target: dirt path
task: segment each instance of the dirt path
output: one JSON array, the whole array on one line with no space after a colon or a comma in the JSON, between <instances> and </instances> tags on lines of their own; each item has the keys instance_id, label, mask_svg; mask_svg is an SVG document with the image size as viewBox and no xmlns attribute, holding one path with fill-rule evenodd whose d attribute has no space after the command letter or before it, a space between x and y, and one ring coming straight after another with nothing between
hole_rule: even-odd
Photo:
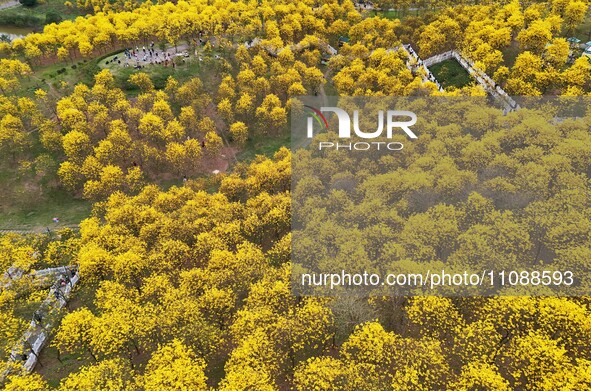
<instances>
[{"instance_id":1,"label":"dirt path","mask_svg":"<svg viewBox=\"0 0 591 391\"><path fill-rule=\"evenodd\" d=\"M328 101L324 87L324 84L321 84L320 87L320 96L322 97L323 103L324 106L328 106ZM331 73L330 69L327 69L323 76L327 82L330 80L330 73Z\"/></svg>"},{"instance_id":2,"label":"dirt path","mask_svg":"<svg viewBox=\"0 0 591 391\"><path fill-rule=\"evenodd\" d=\"M47 233L48 227L28 228L21 228L17 227L8 229L8 228L0 228L0 235L4 234L13 233L22 235L31 234L43 234ZM80 226L71 224L69 225L52 225L50 229L51 232L54 232L60 229L65 228L69 228L73 230L78 230Z\"/></svg>"}]
</instances>

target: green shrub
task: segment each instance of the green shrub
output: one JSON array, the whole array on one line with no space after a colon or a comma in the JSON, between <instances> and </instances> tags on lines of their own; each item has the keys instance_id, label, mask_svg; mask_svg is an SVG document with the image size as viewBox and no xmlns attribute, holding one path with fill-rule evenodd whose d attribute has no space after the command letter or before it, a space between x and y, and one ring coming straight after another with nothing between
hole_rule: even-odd
<instances>
[{"instance_id":1,"label":"green shrub","mask_svg":"<svg viewBox=\"0 0 591 391\"><path fill-rule=\"evenodd\" d=\"M49 10L45 15L45 24L58 23L62 21L63 19L61 15L56 11L54 10Z\"/></svg>"},{"instance_id":2,"label":"green shrub","mask_svg":"<svg viewBox=\"0 0 591 391\"><path fill-rule=\"evenodd\" d=\"M19 0L21 4L27 7L32 7L36 5L37 4L37 0Z\"/></svg>"}]
</instances>

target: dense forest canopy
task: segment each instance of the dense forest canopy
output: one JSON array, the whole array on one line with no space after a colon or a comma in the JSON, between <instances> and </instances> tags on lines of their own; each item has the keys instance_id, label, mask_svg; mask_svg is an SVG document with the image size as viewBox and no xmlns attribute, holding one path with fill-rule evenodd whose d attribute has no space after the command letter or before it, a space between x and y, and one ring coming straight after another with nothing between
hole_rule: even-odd
<instances>
[{"instance_id":1,"label":"dense forest canopy","mask_svg":"<svg viewBox=\"0 0 591 391\"><path fill-rule=\"evenodd\" d=\"M377 1L371 6L350 1L101 1L59 3L69 10L61 24L49 23L40 31L0 43L0 332L1 387L7 390L466 390L591 390L590 312L587 288L591 245L591 114L588 103L575 117L526 101L503 111L494 96L560 96L566 108L591 96L591 61L584 42L591 40L590 4L584 0L448 2ZM324 296L301 295L292 278L303 269L291 260L293 255L318 259L320 268L376 269L378 264L399 272L446 265L458 268L567 267L582 278L561 297L551 296L549 291L513 288L500 297L458 290L436 297L423 291ZM431 115L419 117L418 139L405 142L401 153L346 154L290 148L290 119L302 114L299 96L312 96L322 102L330 96L407 97ZM468 64L465 87L441 86L423 61L449 52ZM34 343L39 334L47 337L42 352ZM34 356L37 364L30 374L25 365ZM311 237L291 227L311 229ZM58 296L68 286L68 298ZM324 132L317 140L335 136ZM485 73L494 86L482 81Z\"/></svg>"},{"instance_id":2,"label":"dense forest canopy","mask_svg":"<svg viewBox=\"0 0 591 391\"><path fill-rule=\"evenodd\" d=\"M590 115L588 99L563 98L521 99L522 109L508 114L489 104L485 98L431 97L406 100L397 98L341 99L333 105L351 112L358 110L359 128L375 130L379 109L392 108L414 112L418 119L412 129L418 133L417 139L408 139L401 130L390 139L338 138L336 132L321 133L306 147L296 151L293 157L292 193L294 262L303 269L294 274L294 282L301 293L334 294L331 287L322 286L316 291L301 286L300 272L334 272L342 269L350 273L377 272L383 276L390 272L421 272L444 269L450 272L536 269L571 270L578 280L571 286L545 290L540 283L517 290L488 283L481 288L446 288L439 291L397 287L385 290L384 294L490 295L494 294L583 295L588 291L587 259L578 255L588 239L589 196L589 148L585 147ZM376 144L397 141L405 148L394 151ZM330 130L339 128L335 117L328 114ZM292 118L295 123L306 123L304 114ZM318 147L325 141L342 147ZM292 132L301 133L305 130L293 125ZM363 144L358 151L348 146Z\"/></svg>"}]
</instances>

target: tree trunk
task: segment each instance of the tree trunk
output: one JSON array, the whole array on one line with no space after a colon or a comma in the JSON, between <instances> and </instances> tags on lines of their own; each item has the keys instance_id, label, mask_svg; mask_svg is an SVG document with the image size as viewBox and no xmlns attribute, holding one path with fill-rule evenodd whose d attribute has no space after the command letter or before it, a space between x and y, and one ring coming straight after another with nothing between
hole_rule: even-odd
<instances>
[{"instance_id":1,"label":"tree trunk","mask_svg":"<svg viewBox=\"0 0 591 391\"><path fill-rule=\"evenodd\" d=\"M91 356L94 360L96 362L98 362L98 359L97 358L90 348L87 348L87 350Z\"/></svg>"}]
</instances>

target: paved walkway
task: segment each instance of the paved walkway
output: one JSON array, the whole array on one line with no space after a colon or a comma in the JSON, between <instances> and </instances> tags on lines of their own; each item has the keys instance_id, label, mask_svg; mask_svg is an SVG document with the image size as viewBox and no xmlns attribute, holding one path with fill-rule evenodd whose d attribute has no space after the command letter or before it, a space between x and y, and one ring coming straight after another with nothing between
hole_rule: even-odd
<instances>
[{"instance_id":1,"label":"paved walkway","mask_svg":"<svg viewBox=\"0 0 591 391\"><path fill-rule=\"evenodd\" d=\"M8 289L12 286L13 282L17 281L25 276L31 279L32 283L37 286L47 286L51 285L51 280L55 280L56 276L68 273L71 268L72 267L64 266L33 271L27 274L26 275L22 269L12 266L2 276L4 284L0 286L3 289Z\"/></svg>"},{"instance_id":2,"label":"paved walkway","mask_svg":"<svg viewBox=\"0 0 591 391\"><path fill-rule=\"evenodd\" d=\"M37 230L25 229L0 229L0 235L3 234L14 233L23 235L28 234L39 233L41 232Z\"/></svg>"},{"instance_id":3,"label":"paved walkway","mask_svg":"<svg viewBox=\"0 0 591 391\"><path fill-rule=\"evenodd\" d=\"M5 234L12 233L24 235L29 234L46 234L49 227L51 233L64 228L68 228L76 231L79 230L79 225L75 225L69 224L71 225L60 225L56 226L54 225L41 227L31 228L22 228L18 227L12 228L0 228L0 235Z\"/></svg>"},{"instance_id":4,"label":"paved walkway","mask_svg":"<svg viewBox=\"0 0 591 391\"><path fill-rule=\"evenodd\" d=\"M128 68L141 69L145 67L163 66L164 67L173 67L172 62L175 58L182 58L184 63L184 58L195 57L194 53L190 53L190 48L188 44L183 43L176 46L168 46L163 50L157 47L143 46L136 46L131 48L130 53L130 58L127 57L124 52L115 53L102 59L98 64L101 68ZM203 61L200 55L198 60ZM152 49L152 55L149 54Z\"/></svg>"},{"instance_id":5,"label":"paved walkway","mask_svg":"<svg viewBox=\"0 0 591 391\"><path fill-rule=\"evenodd\" d=\"M21 5L19 1L13 0L0 4L0 10L1 10L14 7L19 6Z\"/></svg>"}]
</instances>

